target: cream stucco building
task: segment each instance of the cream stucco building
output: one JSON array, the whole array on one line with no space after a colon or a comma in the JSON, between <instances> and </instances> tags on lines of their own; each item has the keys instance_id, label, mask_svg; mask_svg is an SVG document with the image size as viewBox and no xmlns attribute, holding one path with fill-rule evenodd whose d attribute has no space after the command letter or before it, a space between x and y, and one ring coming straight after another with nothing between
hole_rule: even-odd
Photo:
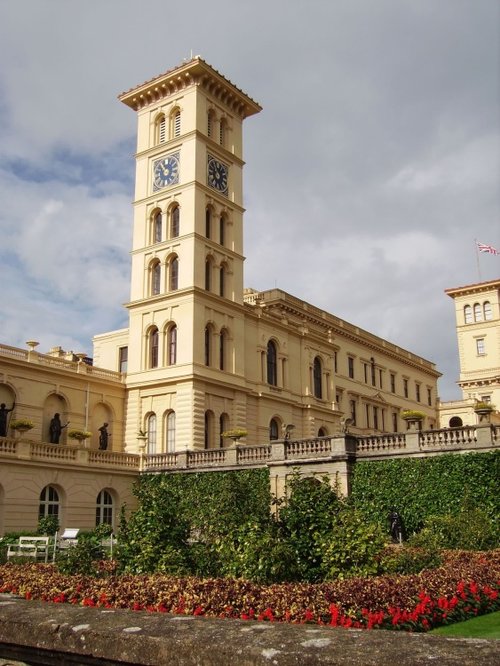
<instances>
[{"instance_id":1,"label":"cream stucco building","mask_svg":"<svg viewBox=\"0 0 500 666\"><path fill-rule=\"evenodd\" d=\"M197 56L170 71L119 96L138 116L131 282L128 328L94 336L93 365L57 350L45 354L0 345L0 398L9 408L15 401L14 417L30 417L35 424L24 444L7 433L0 441L0 467L1 531L35 526L39 515L57 510L63 524L87 528L100 521L115 522L122 505L134 506L130 484L139 471L143 441L149 454L225 449L233 443L221 435L232 428L246 430L245 445L263 444L291 435L293 439L330 437L347 430L357 436L405 431L400 411L413 408L425 414L423 428L434 429L438 422L437 370L432 362L278 289L259 292L244 287L243 122L261 111L260 105ZM60 444L47 444L49 420L57 411L65 422L94 433L85 446L74 446L63 433ZM110 423L111 443L107 451L98 451L97 428L104 422Z\"/></svg>"},{"instance_id":2,"label":"cream stucco building","mask_svg":"<svg viewBox=\"0 0 500 666\"><path fill-rule=\"evenodd\" d=\"M440 407L441 426L475 425L479 419L473 409L477 402L487 402L496 408L491 417L493 423L500 423L498 408L500 404L500 279L447 289L445 293L453 299L455 307L456 324L460 372L458 384L462 392L462 400L443 402Z\"/></svg>"}]
</instances>

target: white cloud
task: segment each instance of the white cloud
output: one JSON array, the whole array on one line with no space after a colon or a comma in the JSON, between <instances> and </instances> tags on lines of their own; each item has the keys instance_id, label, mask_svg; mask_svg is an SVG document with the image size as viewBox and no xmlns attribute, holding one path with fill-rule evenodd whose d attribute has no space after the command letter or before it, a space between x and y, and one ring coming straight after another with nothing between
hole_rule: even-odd
<instances>
[{"instance_id":1,"label":"white cloud","mask_svg":"<svg viewBox=\"0 0 500 666\"><path fill-rule=\"evenodd\" d=\"M115 95L178 64L193 49L264 106L263 113L245 122L245 223L246 285L263 289L278 286L435 361L446 377L441 385L444 398L459 395L453 386L458 374L453 308L443 289L478 280L473 238L500 246L498 140L498 10L494 1L436 0L402 3L397 0L347 0L299 2L254 0L250 5L222 0L215 7L199 0L167 7L162 0L110 0L92 4L46 0L0 3L0 256L3 272L1 323L4 342L17 345L36 335L44 347L56 345L89 350L91 334L124 325L127 317L120 304L127 299L133 189L134 113L118 102ZM499 276L498 257L481 257L482 280Z\"/></svg>"}]
</instances>

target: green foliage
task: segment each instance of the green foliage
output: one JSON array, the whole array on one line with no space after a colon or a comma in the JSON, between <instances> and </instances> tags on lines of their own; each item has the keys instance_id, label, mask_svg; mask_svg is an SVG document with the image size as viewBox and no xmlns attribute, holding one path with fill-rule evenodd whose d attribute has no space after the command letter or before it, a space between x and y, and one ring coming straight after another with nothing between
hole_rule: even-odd
<instances>
[{"instance_id":1,"label":"green foliage","mask_svg":"<svg viewBox=\"0 0 500 666\"><path fill-rule=\"evenodd\" d=\"M497 489L500 476L500 450L482 453L448 454L426 458L410 458L371 462L357 462L354 468L352 491L352 500L356 506L370 522L377 522L388 531L388 512L395 506L403 519L407 534L418 532L423 526L427 518L433 515L458 514L463 508L465 502L468 507L477 507L493 518L500 513L500 494Z\"/></svg>"},{"instance_id":2,"label":"green foliage","mask_svg":"<svg viewBox=\"0 0 500 666\"><path fill-rule=\"evenodd\" d=\"M360 512L347 506L334 515L331 530L322 537L320 541L322 556L321 568L324 580L341 579L356 576L366 576L375 575L378 571L378 564L377 559L385 545L385 538L381 527L375 523L368 523Z\"/></svg>"},{"instance_id":3,"label":"green foliage","mask_svg":"<svg viewBox=\"0 0 500 666\"><path fill-rule=\"evenodd\" d=\"M174 571L178 571L179 562L184 562L189 531L189 524L183 517L179 506L178 495L173 491L168 482L171 477L158 475L145 477L135 486L135 492L140 502L139 507L126 522L123 513L120 527L117 554L122 570L137 573L154 572L161 566L163 571L168 572L171 563Z\"/></svg>"},{"instance_id":4,"label":"green foliage","mask_svg":"<svg viewBox=\"0 0 500 666\"><path fill-rule=\"evenodd\" d=\"M142 573L160 570L174 574L193 570L200 575L216 575L228 565L224 563L227 544L241 526L249 521L264 525L269 522L271 500L268 470L244 470L236 472L223 472L142 476L136 485L134 491L139 500L139 509L126 521L123 517L120 530L118 556L121 567L127 571Z\"/></svg>"},{"instance_id":5,"label":"green foliage","mask_svg":"<svg viewBox=\"0 0 500 666\"><path fill-rule=\"evenodd\" d=\"M102 570L99 565L99 561L104 557L104 551L102 545L102 538L109 535L109 530L104 530L100 524L93 530L89 532L79 532L77 543L58 553L56 560L56 565L59 571L63 573L72 575L79 574L94 576L98 576L102 575Z\"/></svg>"},{"instance_id":6,"label":"green foliage","mask_svg":"<svg viewBox=\"0 0 500 666\"><path fill-rule=\"evenodd\" d=\"M480 509L475 508L469 509L465 507L458 514L448 514L437 516L431 516L427 518L421 531L410 539L410 543L419 546L430 547L438 545L440 548L470 550L486 550L496 548L500 543L500 532L498 518L493 519Z\"/></svg>"},{"instance_id":7,"label":"green foliage","mask_svg":"<svg viewBox=\"0 0 500 666\"><path fill-rule=\"evenodd\" d=\"M429 570L434 569L442 564L442 558L437 540L428 540L424 546L411 545L393 546L384 551L380 559L380 571L384 573L393 574L417 574L425 570Z\"/></svg>"},{"instance_id":8,"label":"green foliage","mask_svg":"<svg viewBox=\"0 0 500 666\"><path fill-rule=\"evenodd\" d=\"M248 579L255 582L268 583L295 580L299 577L298 567L292 546L284 539L278 524L272 521L265 525L250 522L243 525L236 530L232 539L220 539L217 548L221 565L221 575Z\"/></svg>"},{"instance_id":9,"label":"green foliage","mask_svg":"<svg viewBox=\"0 0 500 666\"><path fill-rule=\"evenodd\" d=\"M285 505L280 511L280 519L285 538L289 546L293 551L297 565L299 578L310 582L322 579L322 554L325 538L331 531L335 514L340 510L341 504L335 491L331 486L327 476L321 479L310 477L302 477L297 472L288 483L289 498Z\"/></svg>"},{"instance_id":10,"label":"green foliage","mask_svg":"<svg viewBox=\"0 0 500 666\"><path fill-rule=\"evenodd\" d=\"M56 534L59 530L60 526L59 521L57 516L51 515L41 517L38 522L37 533L40 535L52 536Z\"/></svg>"}]
</instances>

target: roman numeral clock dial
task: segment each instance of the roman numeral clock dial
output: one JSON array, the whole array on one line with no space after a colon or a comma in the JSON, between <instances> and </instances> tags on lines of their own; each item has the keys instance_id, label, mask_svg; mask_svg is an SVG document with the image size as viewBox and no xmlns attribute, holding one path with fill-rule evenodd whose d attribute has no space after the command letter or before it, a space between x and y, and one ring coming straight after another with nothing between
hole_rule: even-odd
<instances>
[{"instance_id":1,"label":"roman numeral clock dial","mask_svg":"<svg viewBox=\"0 0 500 666\"><path fill-rule=\"evenodd\" d=\"M212 156L208 155L208 165L207 173L208 185L222 194L227 195L228 193L228 167Z\"/></svg>"},{"instance_id":2,"label":"roman numeral clock dial","mask_svg":"<svg viewBox=\"0 0 500 666\"><path fill-rule=\"evenodd\" d=\"M154 192L170 185L177 184L179 181L179 153L174 153L155 161L153 165L153 186Z\"/></svg>"}]
</instances>

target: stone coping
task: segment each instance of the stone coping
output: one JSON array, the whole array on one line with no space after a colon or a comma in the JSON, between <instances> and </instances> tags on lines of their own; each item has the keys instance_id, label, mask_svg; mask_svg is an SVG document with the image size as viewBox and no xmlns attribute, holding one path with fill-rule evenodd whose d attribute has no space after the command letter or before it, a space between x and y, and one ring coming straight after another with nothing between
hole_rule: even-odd
<instances>
[{"instance_id":1,"label":"stone coping","mask_svg":"<svg viewBox=\"0 0 500 666\"><path fill-rule=\"evenodd\" d=\"M318 664L357 666L379 666L383 665L414 666L433 662L442 666L498 666L500 640L462 639L400 632L351 630L307 625L217 619L77 606L29 601L11 595L0 594L0 659L20 660L32 664L140 664L155 666L168 665L247 666L259 665L280 666Z\"/></svg>"},{"instance_id":2,"label":"stone coping","mask_svg":"<svg viewBox=\"0 0 500 666\"><path fill-rule=\"evenodd\" d=\"M33 664L132 664L156 666L164 665L245 666L261 665L272 666L305 665L380 666L384 665L413 666L434 663L444 666L497 666L500 646L500 641L479 639L460 639L400 632L353 630L305 625L205 618L85 607L25 600L15 596L2 594L0 598L0 659L20 660Z\"/></svg>"}]
</instances>

